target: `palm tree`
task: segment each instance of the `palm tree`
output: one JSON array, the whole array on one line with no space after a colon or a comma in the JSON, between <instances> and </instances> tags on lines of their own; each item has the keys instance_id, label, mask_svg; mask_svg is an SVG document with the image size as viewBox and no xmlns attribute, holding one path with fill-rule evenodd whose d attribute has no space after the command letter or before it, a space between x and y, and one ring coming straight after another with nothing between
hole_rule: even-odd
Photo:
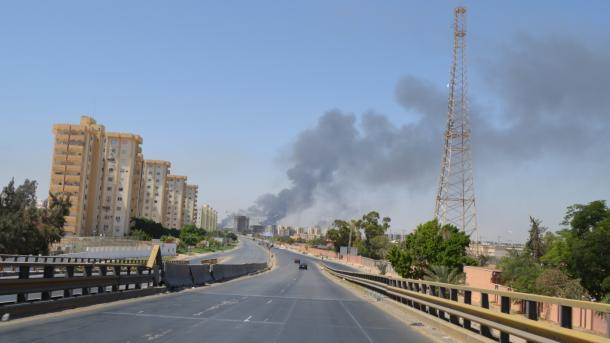
<instances>
[{"instance_id":1,"label":"palm tree","mask_svg":"<svg viewBox=\"0 0 610 343\"><path fill-rule=\"evenodd\" d=\"M426 269L424 277L425 280L444 283L455 284L459 284L464 283L465 273L460 272L458 268L449 268L448 266L440 265L431 265Z\"/></svg>"}]
</instances>

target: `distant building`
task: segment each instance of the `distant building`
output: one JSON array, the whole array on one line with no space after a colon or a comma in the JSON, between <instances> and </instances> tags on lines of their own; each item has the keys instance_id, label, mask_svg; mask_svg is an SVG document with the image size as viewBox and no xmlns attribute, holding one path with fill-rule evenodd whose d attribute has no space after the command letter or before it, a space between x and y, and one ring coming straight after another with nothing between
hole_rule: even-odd
<instances>
[{"instance_id":1,"label":"distant building","mask_svg":"<svg viewBox=\"0 0 610 343\"><path fill-rule=\"evenodd\" d=\"M183 225L195 225L197 218L197 208L198 186L194 185L186 184L186 190L184 202L184 216Z\"/></svg>"},{"instance_id":2,"label":"distant building","mask_svg":"<svg viewBox=\"0 0 610 343\"><path fill-rule=\"evenodd\" d=\"M141 167L137 165L138 158L141 154L141 148L142 138L137 135L122 133L112 133L108 132L105 137L104 148L104 155L103 178L101 186L101 199L96 234L107 236L126 236L129 232L130 218L135 211L133 207L137 208L137 204L131 201L137 195L134 185L139 184Z\"/></svg>"},{"instance_id":3,"label":"distant building","mask_svg":"<svg viewBox=\"0 0 610 343\"><path fill-rule=\"evenodd\" d=\"M234 227L233 225L234 230L240 233L247 233L249 228L249 217L241 215L238 215L234 216Z\"/></svg>"},{"instance_id":4,"label":"distant building","mask_svg":"<svg viewBox=\"0 0 610 343\"><path fill-rule=\"evenodd\" d=\"M202 228L209 231L213 231L217 230L217 221L218 223L217 211L211 207L207 204L201 207L201 209L199 218L200 228Z\"/></svg>"},{"instance_id":5,"label":"distant building","mask_svg":"<svg viewBox=\"0 0 610 343\"><path fill-rule=\"evenodd\" d=\"M165 223L165 219L167 210L167 177L170 173L171 164L169 161L153 160L144 160L143 167L140 190L140 194L138 203L139 211L138 217L149 219L159 223Z\"/></svg>"},{"instance_id":6,"label":"distant building","mask_svg":"<svg viewBox=\"0 0 610 343\"><path fill-rule=\"evenodd\" d=\"M250 229L253 234L260 234L264 233L265 229L266 228L262 225L258 224L253 224L255 225L250 225Z\"/></svg>"},{"instance_id":7,"label":"distant building","mask_svg":"<svg viewBox=\"0 0 610 343\"><path fill-rule=\"evenodd\" d=\"M186 191L186 185L187 177L185 176L167 175L167 204L166 215L164 225L165 227L170 228L181 229L184 223L184 207Z\"/></svg>"},{"instance_id":8,"label":"distant building","mask_svg":"<svg viewBox=\"0 0 610 343\"><path fill-rule=\"evenodd\" d=\"M104 126L97 124L93 118L82 116L79 124L57 124L53 125L54 141L51 175L50 192L56 194L69 196L72 206L64 227L66 235L93 235L93 228L97 225L98 211L98 202L100 198L100 190L103 171L103 148L105 132Z\"/></svg>"}]
</instances>

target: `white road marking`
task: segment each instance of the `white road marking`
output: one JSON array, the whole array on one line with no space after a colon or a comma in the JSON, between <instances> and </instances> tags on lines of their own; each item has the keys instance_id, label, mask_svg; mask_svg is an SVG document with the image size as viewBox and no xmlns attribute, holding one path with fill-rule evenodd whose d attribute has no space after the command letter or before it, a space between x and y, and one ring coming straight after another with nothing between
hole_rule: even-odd
<instances>
[{"instance_id":1,"label":"white road marking","mask_svg":"<svg viewBox=\"0 0 610 343\"><path fill-rule=\"evenodd\" d=\"M162 337L166 335L167 334L173 330L169 329L154 335L150 334L148 334L144 335L145 339L146 337L148 341L152 341Z\"/></svg>"},{"instance_id":2,"label":"white road marking","mask_svg":"<svg viewBox=\"0 0 610 343\"><path fill-rule=\"evenodd\" d=\"M249 317L244 320L244 322L249 322L252 317L252 315L249 316Z\"/></svg>"},{"instance_id":3,"label":"white road marking","mask_svg":"<svg viewBox=\"0 0 610 343\"><path fill-rule=\"evenodd\" d=\"M348 314L351 318L356 324L359 329L367 339L370 343L372 343L374 342L370 336L369 336L355 317L352 313L345 305L342 301L339 302L343 308Z\"/></svg>"},{"instance_id":4,"label":"white road marking","mask_svg":"<svg viewBox=\"0 0 610 343\"><path fill-rule=\"evenodd\" d=\"M208 321L220 322L237 323L243 323L243 320L239 319L212 318L204 318L202 317L198 318L190 316L167 315L161 314L142 314L123 312L101 312L105 314L128 316L141 317L154 318L177 319L186 320L190 320L207 322ZM250 321L248 322L254 324L277 325L282 326L286 324L283 322L277 322L269 321L265 322L261 321Z\"/></svg>"}]
</instances>

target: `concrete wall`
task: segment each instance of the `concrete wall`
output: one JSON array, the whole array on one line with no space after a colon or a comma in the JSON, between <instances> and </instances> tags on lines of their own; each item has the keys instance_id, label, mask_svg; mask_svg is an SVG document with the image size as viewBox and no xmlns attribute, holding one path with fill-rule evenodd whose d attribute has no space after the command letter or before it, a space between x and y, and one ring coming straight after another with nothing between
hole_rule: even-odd
<instances>
[{"instance_id":1,"label":"concrete wall","mask_svg":"<svg viewBox=\"0 0 610 343\"><path fill-rule=\"evenodd\" d=\"M99 258L144 258L149 256L152 248L152 246L101 246L99 247L87 247L84 252L59 255L62 256L82 257ZM161 256L176 256L176 243L161 243Z\"/></svg>"}]
</instances>

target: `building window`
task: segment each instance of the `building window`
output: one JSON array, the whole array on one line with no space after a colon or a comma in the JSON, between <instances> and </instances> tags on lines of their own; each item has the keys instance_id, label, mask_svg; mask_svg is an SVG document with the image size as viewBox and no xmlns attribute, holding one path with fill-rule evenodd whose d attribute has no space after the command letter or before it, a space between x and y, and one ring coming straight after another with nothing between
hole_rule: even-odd
<instances>
[{"instance_id":1,"label":"building window","mask_svg":"<svg viewBox=\"0 0 610 343\"><path fill-rule=\"evenodd\" d=\"M118 216L115 218L117 222L120 222L121 218L122 217Z\"/></svg>"}]
</instances>

